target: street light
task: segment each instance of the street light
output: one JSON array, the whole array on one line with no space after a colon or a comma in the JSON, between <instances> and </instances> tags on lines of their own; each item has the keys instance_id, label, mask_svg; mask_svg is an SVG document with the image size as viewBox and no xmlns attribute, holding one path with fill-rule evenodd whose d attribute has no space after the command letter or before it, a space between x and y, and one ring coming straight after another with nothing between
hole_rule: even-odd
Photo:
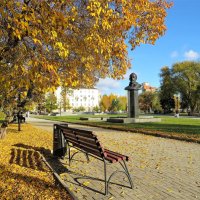
<instances>
[{"instance_id":1,"label":"street light","mask_svg":"<svg viewBox=\"0 0 200 200\"><path fill-rule=\"evenodd\" d=\"M175 113L178 114L179 113L180 105L180 94L179 93L174 95L175 109Z\"/></svg>"},{"instance_id":2,"label":"street light","mask_svg":"<svg viewBox=\"0 0 200 200\"><path fill-rule=\"evenodd\" d=\"M22 113L21 109L23 106L21 100L21 92L24 92L25 90L25 88L21 88L19 89L18 90L18 94L17 107L19 108L18 111L17 118L18 116L18 131L21 131L21 124L22 115L21 111Z\"/></svg>"},{"instance_id":3,"label":"street light","mask_svg":"<svg viewBox=\"0 0 200 200\"><path fill-rule=\"evenodd\" d=\"M59 105L60 117L61 115L61 108L62 110L61 105L61 101L59 101Z\"/></svg>"}]
</instances>

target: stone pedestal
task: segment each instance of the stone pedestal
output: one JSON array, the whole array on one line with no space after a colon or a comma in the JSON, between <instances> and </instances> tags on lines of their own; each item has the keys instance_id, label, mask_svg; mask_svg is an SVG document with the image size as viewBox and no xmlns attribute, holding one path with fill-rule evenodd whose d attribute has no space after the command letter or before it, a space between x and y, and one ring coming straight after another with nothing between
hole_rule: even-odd
<instances>
[{"instance_id":1,"label":"stone pedestal","mask_svg":"<svg viewBox=\"0 0 200 200\"><path fill-rule=\"evenodd\" d=\"M138 123L153 122L161 122L161 118L156 118L150 117L146 118L144 115L143 117L135 118L111 118L107 119L107 122L116 123Z\"/></svg>"},{"instance_id":2,"label":"stone pedestal","mask_svg":"<svg viewBox=\"0 0 200 200\"><path fill-rule=\"evenodd\" d=\"M135 73L131 73L129 79L130 80L129 85L124 89L128 91L128 116L126 117L131 118L137 118L139 117L139 113L138 96L138 90L142 89L141 88L141 84L140 84L136 82L137 78L137 75Z\"/></svg>"},{"instance_id":3,"label":"stone pedestal","mask_svg":"<svg viewBox=\"0 0 200 200\"><path fill-rule=\"evenodd\" d=\"M128 116L126 117L131 118L138 118L139 116L138 101L138 90L134 90L134 89L132 90L128 90L128 96L127 94L128 98Z\"/></svg>"}]
</instances>

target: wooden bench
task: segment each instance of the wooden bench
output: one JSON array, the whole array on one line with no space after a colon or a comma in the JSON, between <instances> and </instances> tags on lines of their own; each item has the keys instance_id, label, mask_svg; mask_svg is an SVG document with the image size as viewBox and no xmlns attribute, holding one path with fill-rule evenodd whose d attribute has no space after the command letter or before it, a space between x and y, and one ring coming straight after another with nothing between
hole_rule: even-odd
<instances>
[{"instance_id":1,"label":"wooden bench","mask_svg":"<svg viewBox=\"0 0 200 200\"><path fill-rule=\"evenodd\" d=\"M104 162L104 169L105 189L105 193L107 196L108 192L108 186L111 179L113 175L114 175L118 172L122 172L125 173L130 183L132 189L133 187L133 183L127 167L125 161L129 161L129 157L116 152L111 151L103 148L97 137L92 131L84 130L73 128L68 127L66 124L54 124L54 130L58 133L62 134L65 141L67 145L67 150L69 162L69 166L74 156L79 152L83 152L86 156L86 157L89 162L89 156L91 156L100 160ZM107 165L112 163L120 163L123 169L123 171L119 170L115 171L107 178ZM80 151L74 153L71 155L70 147L71 149L71 147L75 148Z\"/></svg>"}]
</instances>

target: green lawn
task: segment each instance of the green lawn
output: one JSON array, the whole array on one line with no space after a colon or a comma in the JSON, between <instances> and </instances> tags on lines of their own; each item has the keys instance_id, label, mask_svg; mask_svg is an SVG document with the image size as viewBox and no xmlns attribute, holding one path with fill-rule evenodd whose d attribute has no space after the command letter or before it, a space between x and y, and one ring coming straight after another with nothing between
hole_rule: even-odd
<instances>
[{"instance_id":1,"label":"green lawn","mask_svg":"<svg viewBox=\"0 0 200 200\"><path fill-rule=\"evenodd\" d=\"M101 115L97 116L91 115L79 115L75 116L38 116L36 117L47 119L59 121L62 121L74 123L78 123L90 125L94 126L98 126L102 127L119 129L129 131L136 132L147 133L155 135L165 135L184 138L191 138L200 141L200 118L197 119L181 117L179 118L175 118L171 116L161 116L162 120L161 122L142 123L126 124L114 123L110 123L103 121L90 121L80 120L80 117L93 117L97 118L102 117L117 117L117 115Z\"/></svg>"}]
</instances>

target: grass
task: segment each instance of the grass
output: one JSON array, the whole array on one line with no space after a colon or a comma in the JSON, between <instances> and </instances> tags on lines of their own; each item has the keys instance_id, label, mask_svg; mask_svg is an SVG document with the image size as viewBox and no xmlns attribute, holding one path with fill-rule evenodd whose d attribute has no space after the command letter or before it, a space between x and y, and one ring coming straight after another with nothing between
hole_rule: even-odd
<instances>
[{"instance_id":1,"label":"grass","mask_svg":"<svg viewBox=\"0 0 200 200\"><path fill-rule=\"evenodd\" d=\"M37 117L45 119L53 120L58 121L64 121L70 123L79 123L94 126L98 126L102 127L109 128L124 130L128 131L145 133L154 135L165 136L174 137L174 138L178 137L184 139L193 139L199 141L200 141L200 118L197 119L181 117L179 118L175 118L171 116L161 116L162 121L160 122L138 123L130 124L110 123L103 121L90 121L80 120L80 117L108 117L112 116L113 117L117 117L117 115L101 115L97 116L91 115L77 115L75 116L37 116ZM125 115L120 115L123 116Z\"/></svg>"}]
</instances>

